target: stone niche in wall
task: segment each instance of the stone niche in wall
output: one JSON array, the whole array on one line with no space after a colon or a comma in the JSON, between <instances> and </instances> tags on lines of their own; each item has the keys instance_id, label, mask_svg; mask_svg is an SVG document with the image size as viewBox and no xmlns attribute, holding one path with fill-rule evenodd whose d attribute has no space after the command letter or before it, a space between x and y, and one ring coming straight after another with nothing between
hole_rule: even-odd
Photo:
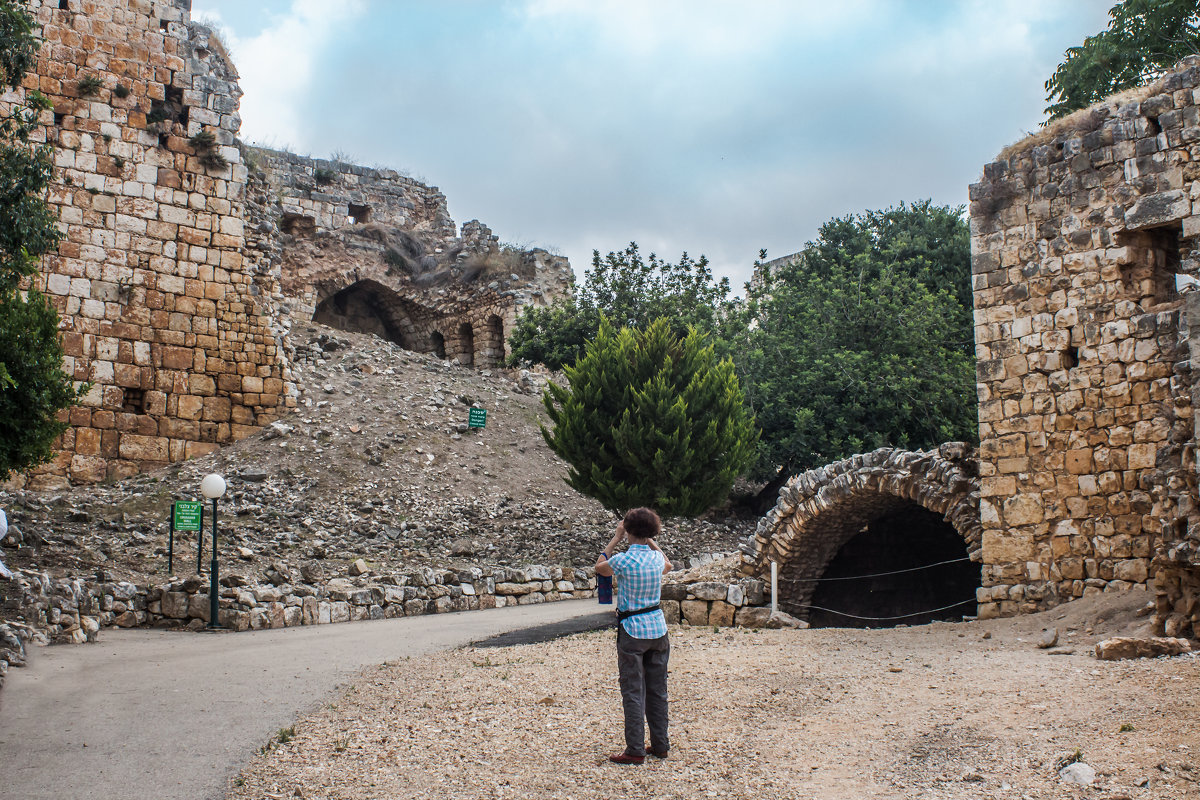
<instances>
[{"instance_id":1,"label":"stone niche in wall","mask_svg":"<svg viewBox=\"0 0 1200 800\"><path fill-rule=\"evenodd\" d=\"M1196 304L1185 299L1196 278L1200 218L1191 199L1200 192L1200 61L1190 59L1147 87L1115 96L1075 114L1006 149L970 190L980 429L980 482L984 564L980 616L1007 615L1094 593L1159 582L1160 622L1171 619L1176 634L1196 618L1198 594L1195 501L1191 315Z\"/></svg>"}]
</instances>

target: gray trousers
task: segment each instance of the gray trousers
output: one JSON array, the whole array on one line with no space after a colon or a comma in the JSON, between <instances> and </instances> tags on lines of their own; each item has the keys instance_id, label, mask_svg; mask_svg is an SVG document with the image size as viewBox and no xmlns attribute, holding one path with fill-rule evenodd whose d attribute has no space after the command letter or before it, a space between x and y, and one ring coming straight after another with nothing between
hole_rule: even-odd
<instances>
[{"instance_id":1,"label":"gray trousers","mask_svg":"<svg viewBox=\"0 0 1200 800\"><path fill-rule=\"evenodd\" d=\"M669 750L667 675L670 650L669 637L665 635L655 639L640 639L630 636L618 622L618 663L624 715L626 751L629 755L642 756L646 754L644 720L649 724L651 750L661 753Z\"/></svg>"}]
</instances>

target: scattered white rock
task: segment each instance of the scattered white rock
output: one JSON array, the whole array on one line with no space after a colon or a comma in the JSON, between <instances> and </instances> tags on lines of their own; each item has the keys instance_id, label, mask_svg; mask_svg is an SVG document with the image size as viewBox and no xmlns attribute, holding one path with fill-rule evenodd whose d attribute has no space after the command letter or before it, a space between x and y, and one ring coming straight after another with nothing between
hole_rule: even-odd
<instances>
[{"instance_id":1,"label":"scattered white rock","mask_svg":"<svg viewBox=\"0 0 1200 800\"><path fill-rule=\"evenodd\" d=\"M1061 769L1058 774L1061 780L1066 783L1074 784L1084 786L1090 786L1095 782L1096 776L1096 770L1091 766L1083 762L1074 762Z\"/></svg>"}]
</instances>

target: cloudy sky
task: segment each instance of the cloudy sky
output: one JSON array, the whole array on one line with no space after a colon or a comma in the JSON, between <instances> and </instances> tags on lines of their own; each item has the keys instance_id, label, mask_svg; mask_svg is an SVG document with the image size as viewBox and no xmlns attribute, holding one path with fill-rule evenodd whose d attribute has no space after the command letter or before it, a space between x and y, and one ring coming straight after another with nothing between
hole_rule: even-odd
<instances>
[{"instance_id":1,"label":"cloudy sky","mask_svg":"<svg viewBox=\"0 0 1200 800\"><path fill-rule=\"evenodd\" d=\"M1043 84L1068 48L1106 27L1110 0L876 0L523 0L479 2L464 0L194 0L193 15L221 27L242 78L243 139L323 158L339 150L358 163L396 168L443 189L456 223L478 217L504 241L561 250L581 277L593 250L618 250L631 240L674 261L682 251L709 256L715 271L742 285L761 247L773 258L798 251L829 218L924 198L955 205L966 203L968 185L1003 147L1037 128L1045 105Z\"/></svg>"}]
</instances>

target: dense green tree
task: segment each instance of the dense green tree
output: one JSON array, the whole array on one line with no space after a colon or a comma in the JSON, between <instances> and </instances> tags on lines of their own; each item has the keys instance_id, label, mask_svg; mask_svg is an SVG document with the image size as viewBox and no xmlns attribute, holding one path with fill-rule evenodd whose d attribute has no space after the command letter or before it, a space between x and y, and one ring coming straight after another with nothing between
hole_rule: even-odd
<instances>
[{"instance_id":1,"label":"dense green tree","mask_svg":"<svg viewBox=\"0 0 1200 800\"><path fill-rule=\"evenodd\" d=\"M586 343L596 334L602 314L620 325L646 327L653 319L667 319L673 331L682 337L691 325L707 333L715 331L727 306L730 287L727 277L715 281L706 257L694 260L685 252L675 264L662 260L652 253L644 260L636 243L603 257L594 250L591 268L585 274L585 281L575 297L561 300L542 308L527 307L518 321L510 338L510 364L541 363L555 370L572 363L583 353Z\"/></svg>"},{"instance_id":2,"label":"dense green tree","mask_svg":"<svg viewBox=\"0 0 1200 800\"><path fill-rule=\"evenodd\" d=\"M567 297L543 307L527 306L518 317L509 339L511 352L508 360L510 365L526 363L545 365L556 370L575 362L599 327L600 313L594 306L581 306L575 297Z\"/></svg>"},{"instance_id":3,"label":"dense green tree","mask_svg":"<svg viewBox=\"0 0 1200 800\"><path fill-rule=\"evenodd\" d=\"M50 459L53 442L67 426L55 418L58 412L77 401L79 394L62 370L63 354L59 339L57 314L44 296L36 291L21 291L22 281L36 274L39 256L55 248L60 237L55 218L43 198L53 172L50 145L35 146L30 140L40 112L49 107L46 97L31 90L24 105L16 102L0 122L0 479ZM6 89L17 89L24 75L33 65L37 48L31 20L21 4L0 0L0 76Z\"/></svg>"},{"instance_id":4,"label":"dense green tree","mask_svg":"<svg viewBox=\"0 0 1200 800\"><path fill-rule=\"evenodd\" d=\"M968 292L969 260L966 227L959 209L919 203L831 221L821 228L820 236L792 261L771 271L760 266L758 281L751 286L738 331L730 330L745 394L763 432L754 473L761 478L775 478L762 495L766 499L787 475L884 445L918 448L977 436L971 311Z\"/></svg>"},{"instance_id":5,"label":"dense green tree","mask_svg":"<svg viewBox=\"0 0 1200 800\"><path fill-rule=\"evenodd\" d=\"M1109 10L1110 24L1107 30L1085 39L1082 45L1067 49L1065 58L1045 85L1049 105L1046 110L1051 120L1088 106L1116 92L1135 86L1160 75L1183 57L1200 53L1200 4L1195 0L1123 0Z\"/></svg>"},{"instance_id":6,"label":"dense green tree","mask_svg":"<svg viewBox=\"0 0 1200 800\"><path fill-rule=\"evenodd\" d=\"M730 360L718 358L707 337L694 326L681 338L663 318L643 328L624 327L617 331L603 316L595 337L587 345L583 356L566 369L568 388L551 383L543 399L554 428L541 430L549 446L570 465L567 481L574 489L595 498L615 514L637 506L648 506L667 516L696 516L720 502L753 457L757 434Z\"/></svg>"}]
</instances>

